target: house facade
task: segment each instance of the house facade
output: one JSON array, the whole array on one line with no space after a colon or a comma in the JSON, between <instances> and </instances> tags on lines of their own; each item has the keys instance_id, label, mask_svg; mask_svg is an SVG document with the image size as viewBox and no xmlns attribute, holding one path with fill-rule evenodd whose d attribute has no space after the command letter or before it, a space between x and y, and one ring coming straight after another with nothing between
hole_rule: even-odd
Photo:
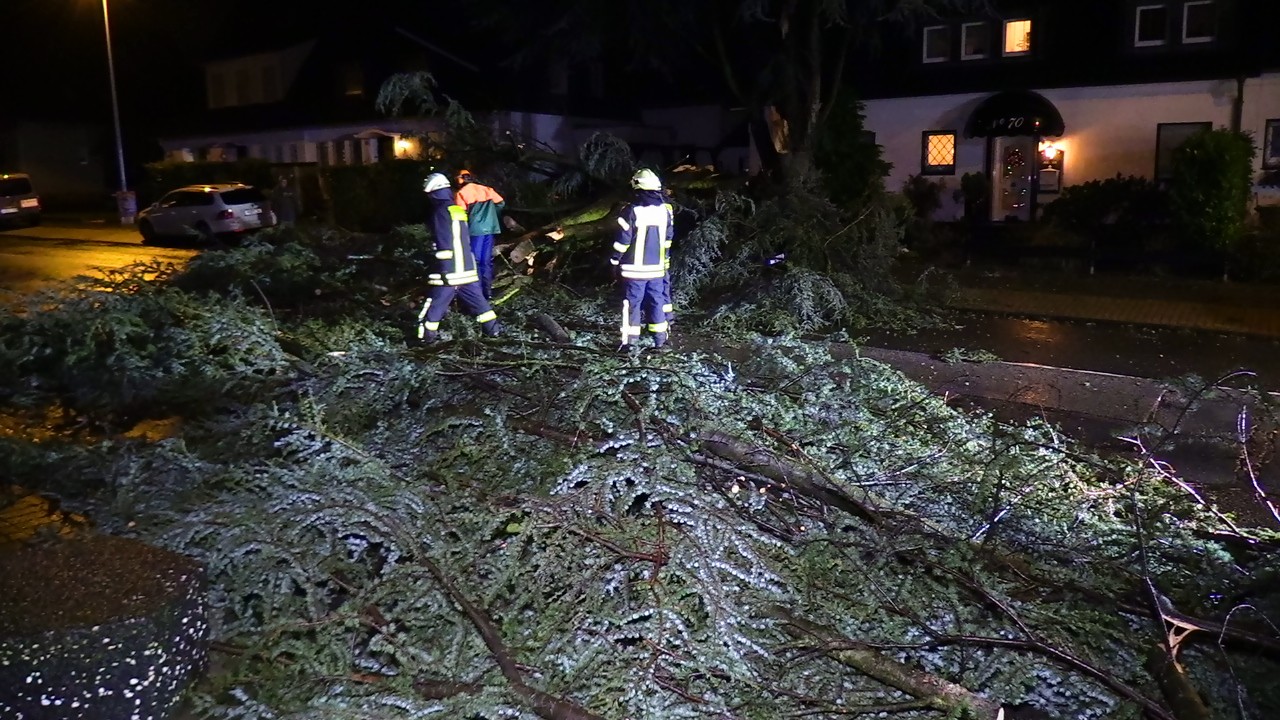
<instances>
[{"instance_id":1,"label":"house facade","mask_svg":"<svg viewBox=\"0 0 1280 720\"><path fill-rule=\"evenodd\" d=\"M390 118L376 110L375 99L383 82L396 72L427 71L437 80L439 94L459 101L496 134L509 133L558 153L572 154L592 134L606 131L629 142L655 165L677 164L686 156L699 164L712 164L734 171L749 168L747 143L724 142L726 137L736 138L733 115L714 105L641 111L607 102L600 68L587 73L558 62L529 71L481 65L460 53L402 27L382 26L354 35L351 31L296 39L272 49L243 52L204 63L205 104L159 140L166 160L178 162L221 161L256 158L276 164L325 166L370 163L392 158L420 157L420 139L443 129L440 119Z\"/></svg>"},{"instance_id":2,"label":"house facade","mask_svg":"<svg viewBox=\"0 0 1280 720\"><path fill-rule=\"evenodd\" d=\"M965 204L956 192L966 174L978 174L990 183L983 219L994 222L1030 221L1068 185L1125 175L1167 180L1173 150L1200 129L1223 127L1252 133L1259 150L1254 169L1258 180L1280 167L1280 49L1271 30L1280 19L1280 4L1269 0L1046 0L1022 3L997 3L993 13L930 20L898 39L882 59L885 71L864 79L866 129L874 133L893 169L886 183L895 190L915 175L943 185L940 219L959 219Z\"/></svg>"}]
</instances>

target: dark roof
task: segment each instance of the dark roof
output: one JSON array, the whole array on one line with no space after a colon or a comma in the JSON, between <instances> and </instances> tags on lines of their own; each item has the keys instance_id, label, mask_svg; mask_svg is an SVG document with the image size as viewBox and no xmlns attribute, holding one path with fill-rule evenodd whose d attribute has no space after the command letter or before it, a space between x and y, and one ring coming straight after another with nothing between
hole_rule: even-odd
<instances>
[{"instance_id":1,"label":"dark roof","mask_svg":"<svg viewBox=\"0 0 1280 720\"><path fill-rule=\"evenodd\" d=\"M988 15L950 16L913 27L887 26L879 53L858 57L852 69L852 80L861 98L872 98L999 91L1032 88L1038 89L1219 79L1255 76L1264 70L1280 68L1280 43L1273 42L1274 28L1280 26L1280 3L1275 0L1218 0L1222 9L1215 41L1191 45L1173 43L1157 48L1134 48L1133 43L1135 3L1112 0L1031 0L1024 2L994 2L996 11ZM993 31L1001 20L1029 16L1033 22L1033 55L1009 59L992 52L992 57L980 60L959 60L960 25L969 21L991 20ZM953 60L927 64L922 62L922 25L945 24L951 29Z\"/></svg>"}]
</instances>

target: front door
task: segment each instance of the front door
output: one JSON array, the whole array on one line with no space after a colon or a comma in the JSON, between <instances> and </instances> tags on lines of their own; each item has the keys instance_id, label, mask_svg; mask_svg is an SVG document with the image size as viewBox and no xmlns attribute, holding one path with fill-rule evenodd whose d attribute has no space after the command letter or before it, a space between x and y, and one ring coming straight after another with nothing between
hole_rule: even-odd
<instances>
[{"instance_id":1,"label":"front door","mask_svg":"<svg viewBox=\"0 0 1280 720\"><path fill-rule=\"evenodd\" d=\"M992 137L991 149L992 189L992 222L1032 220L1033 196L1035 189L1035 172L1038 143L1034 136Z\"/></svg>"}]
</instances>

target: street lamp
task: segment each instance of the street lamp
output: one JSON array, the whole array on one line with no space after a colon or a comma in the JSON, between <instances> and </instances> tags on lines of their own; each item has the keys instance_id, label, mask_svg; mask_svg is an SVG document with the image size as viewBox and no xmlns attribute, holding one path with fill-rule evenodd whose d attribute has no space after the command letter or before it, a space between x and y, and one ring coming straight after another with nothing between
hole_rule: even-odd
<instances>
[{"instance_id":1,"label":"street lamp","mask_svg":"<svg viewBox=\"0 0 1280 720\"><path fill-rule=\"evenodd\" d=\"M136 213L136 195L128 190L125 167L119 107L116 85L107 0L102 0L102 5L112 105L119 177L119 191L116 195L118 212L121 224L133 224Z\"/></svg>"}]
</instances>

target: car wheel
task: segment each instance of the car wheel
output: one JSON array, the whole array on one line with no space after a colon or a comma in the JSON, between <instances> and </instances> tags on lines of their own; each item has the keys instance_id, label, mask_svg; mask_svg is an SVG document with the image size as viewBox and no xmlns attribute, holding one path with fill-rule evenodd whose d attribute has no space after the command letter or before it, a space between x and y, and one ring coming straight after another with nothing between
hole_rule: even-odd
<instances>
[{"instance_id":1,"label":"car wheel","mask_svg":"<svg viewBox=\"0 0 1280 720\"><path fill-rule=\"evenodd\" d=\"M141 235L143 244L149 245L155 243L157 237L153 225L148 221L144 220L139 223L138 229Z\"/></svg>"},{"instance_id":2,"label":"car wheel","mask_svg":"<svg viewBox=\"0 0 1280 720\"><path fill-rule=\"evenodd\" d=\"M215 236L211 228L208 223L202 221L196 224L194 228L201 243L211 243L215 240Z\"/></svg>"}]
</instances>

